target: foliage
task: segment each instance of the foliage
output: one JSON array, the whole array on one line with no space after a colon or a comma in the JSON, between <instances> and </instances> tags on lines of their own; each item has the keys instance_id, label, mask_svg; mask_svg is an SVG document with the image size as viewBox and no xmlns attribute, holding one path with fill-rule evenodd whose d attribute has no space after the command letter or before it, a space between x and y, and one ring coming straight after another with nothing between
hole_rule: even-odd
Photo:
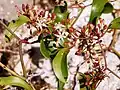
<instances>
[{"instance_id":1,"label":"foliage","mask_svg":"<svg viewBox=\"0 0 120 90\"><path fill-rule=\"evenodd\" d=\"M29 18L23 15L20 15L17 20L13 20L13 21L9 23L8 28L12 30L14 33L17 29L18 28L25 23L27 23L29 20ZM6 37L8 38L9 41L12 37L12 34L6 30L5 35L6 33Z\"/></svg>"},{"instance_id":2,"label":"foliage","mask_svg":"<svg viewBox=\"0 0 120 90\"><path fill-rule=\"evenodd\" d=\"M120 29L120 17L119 17L115 19L110 23L110 24L109 28L118 29Z\"/></svg>"},{"instance_id":3,"label":"foliage","mask_svg":"<svg viewBox=\"0 0 120 90\"><path fill-rule=\"evenodd\" d=\"M40 42L40 50L42 54L45 58L50 59L52 63L52 67L57 79L58 79L58 90L62 90L64 85L66 82L68 75L68 69L67 56L70 51L70 49L74 47L78 49L77 50L75 54L84 57L84 61L90 66L88 71L84 73L78 72L76 70L77 76L77 78L80 84L80 89L83 90L94 90L97 88L97 84L106 77L104 71L107 70L107 63L106 63L104 47L107 47L102 43L101 39L109 30L114 29L120 29L120 17L119 17L115 19L108 25L105 24L103 19L99 17L104 13L112 13L113 9L114 9L111 3L107 0L93 0L91 12L88 24L78 29L74 28L72 23L71 22L76 23L71 19L69 17L70 13L68 9L68 6L66 1L60 5L56 5L53 10L45 10L38 8L34 6L24 5L23 3L22 7L22 11L19 12L20 15L18 19L13 22L13 21L9 24L8 28L13 29L13 33L18 27L25 24L27 26L28 30L34 27L37 30L29 33L32 35L30 36L26 36L26 38L22 40L21 39L22 43L30 44L29 39L29 37L39 36L37 37L39 37L38 41ZM20 79L20 78L12 76L8 76L10 77L1 77L0 80L1 80L0 85L13 85L20 86L26 89L27 90L32 90L30 86L25 81ZM78 4L79 8L84 9L85 7L80 6L79 2ZM11 36L7 34L7 38L11 38ZM103 58L104 60L104 64L101 64L102 60ZM99 51L103 53L101 53L97 52ZM99 57L101 55L102 59ZM6 80L6 82L3 81ZM77 19L79 18L74 18Z\"/></svg>"},{"instance_id":4,"label":"foliage","mask_svg":"<svg viewBox=\"0 0 120 90\"><path fill-rule=\"evenodd\" d=\"M23 87L25 90L32 90L32 87L25 81L20 78L13 76L9 76L7 77L0 77L0 85L11 85Z\"/></svg>"},{"instance_id":5,"label":"foliage","mask_svg":"<svg viewBox=\"0 0 120 90\"><path fill-rule=\"evenodd\" d=\"M68 49L66 48L62 49L57 53L57 54L53 60L52 65L53 65L53 69L55 73L55 74L60 81L65 83L66 79L65 81L65 76L66 78L68 74L67 73L67 56L66 58L68 51Z\"/></svg>"}]
</instances>

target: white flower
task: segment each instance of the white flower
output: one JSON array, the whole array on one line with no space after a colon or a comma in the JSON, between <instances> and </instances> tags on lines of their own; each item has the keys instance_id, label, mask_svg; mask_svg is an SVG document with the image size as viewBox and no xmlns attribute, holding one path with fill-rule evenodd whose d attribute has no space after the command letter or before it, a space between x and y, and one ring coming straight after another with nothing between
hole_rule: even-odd
<instances>
[{"instance_id":1,"label":"white flower","mask_svg":"<svg viewBox=\"0 0 120 90\"><path fill-rule=\"evenodd\" d=\"M58 47L60 45L58 44L63 44L64 43L64 39L67 38L67 37L69 33L67 32L66 32L62 31L64 32L57 32L60 34L54 34L57 38L58 36L57 43L56 43Z\"/></svg>"},{"instance_id":2,"label":"white flower","mask_svg":"<svg viewBox=\"0 0 120 90\"><path fill-rule=\"evenodd\" d=\"M66 30L66 26L60 23L57 24L57 22L54 27L55 29L58 33L57 34L53 34L57 37L57 47L60 42L60 44L64 43L64 39L67 38L68 34L69 34Z\"/></svg>"},{"instance_id":3,"label":"white flower","mask_svg":"<svg viewBox=\"0 0 120 90\"><path fill-rule=\"evenodd\" d=\"M61 31L61 32L66 30L66 26L62 24L60 22L57 24L56 22L54 28L57 30Z\"/></svg>"},{"instance_id":4,"label":"white flower","mask_svg":"<svg viewBox=\"0 0 120 90\"><path fill-rule=\"evenodd\" d=\"M44 18L39 19L41 20L37 20L36 25L38 28L39 26L42 31L42 27L47 27L46 22L47 24L47 20Z\"/></svg>"}]
</instances>

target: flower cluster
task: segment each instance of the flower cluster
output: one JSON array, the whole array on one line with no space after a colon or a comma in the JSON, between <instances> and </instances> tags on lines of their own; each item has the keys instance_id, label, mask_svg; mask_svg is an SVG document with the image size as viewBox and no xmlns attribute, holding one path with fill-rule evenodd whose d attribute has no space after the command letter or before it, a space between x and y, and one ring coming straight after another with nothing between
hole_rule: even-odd
<instances>
[{"instance_id":1,"label":"flower cluster","mask_svg":"<svg viewBox=\"0 0 120 90\"><path fill-rule=\"evenodd\" d=\"M49 38L47 36L50 36L49 39L46 39L49 41L47 42L53 41L54 43L55 48L61 47L66 47L70 48L75 47L78 49L76 53L76 55L83 55L84 57L85 62L90 63L92 68L98 68L101 60L100 55L102 58L101 48L100 50L100 45L104 45L100 43L103 41L99 39L104 36L108 29L107 25L105 24L103 19L99 18L97 25L92 25L94 24L89 23L81 28L77 29L71 26L72 27L69 27L70 23L70 21L69 19L65 20L67 21L63 20L60 22L55 22L56 16L56 14L52 12L50 13L49 11L41 9L37 6L30 7L27 3L26 7L23 3L22 7L22 11L19 13L26 16L31 20L27 23L28 28L32 30L34 30L30 27L34 27L37 31L37 34L36 33L32 33L30 34L34 36L34 34L39 36L39 35L43 35L44 39L45 38ZM96 48L99 47L99 50Z\"/></svg>"},{"instance_id":2,"label":"flower cluster","mask_svg":"<svg viewBox=\"0 0 120 90\"><path fill-rule=\"evenodd\" d=\"M102 70L94 70L94 72L87 72L83 74L81 73L79 73L78 78L79 82L81 83L80 86L81 88L85 88L85 87L90 90L94 90L94 88L95 88L99 85L100 81L104 79L106 76L103 72L100 71Z\"/></svg>"},{"instance_id":3,"label":"flower cluster","mask_svg":"<svg viewBox=\"0 0 120 90\"><path fill-rule=\"evenodd\" d=\"M81 28L77 29L72 26L70 26L70 20L67 18L66 20L62 20L59 22L55 22L55 21L57 17L55 13L54 12L50 12L46 10L43 10L36 6L31 7L28 5L22 5L22 10L21 14L26 16L31 20L27 23L27 27L32 30L31 27L33 27L40 33L34 33L36 35L41 36L46 40L44 40L46 47L50 49L52 47L54 47L53 51L56 50L58 49L56 48L66 47L70 49L74 47L76 47L77 48L76 55L82 55L84 58L84 62L88 64L89 65L89 69L86 75L88 74L91 75L92 79L92 82L91 80L87 81L87 85L90 85L90 83L95 81L98 82L98 81L103 79L105 75L104 72L105 68L106 70L105 63L103 60L103 48L100 48L106 45L100 43L103 41L101 39L107 31L108 29L107 25L105 24L103 19L99 18L99 19L96 25L89 23ZM34 34L32 33L31 33L32 36ZM99 75L98 73L99 71Z\"/></svg>"},{"instance_id":4,"label":"flower cluster","mask_svg":"<svg viewBox=\"0 0 120 90\"><path fill-rule=\"evenodd\" d=\"M105 24L103 19L100 18L98 22L98 24L94 25L90 23L86 24L88 25L83 26L83 28L79 28L78 30L72 27L68 30L69 33L67 39L68 37L68 41L67 43L72 49L72 47L76 47L77 49L76 55L79 55L84 57L84 63L87 63L89 68L87 72L86 71L84 75L86 79L86 80L84 84L85 85L88 87L93 87L93 82L94 84L94 88L97 87L97 84L106 77L105 73L106 67L106 63L104 59L104 53L103 53L105 48L107 47L103 44L102 43L101 37L103 37L107 31L108 29L107 25ZM82 83L81 81L80 83Z\"/></svg>"},{"instance_id":5,"label":"flower cluster","mask_svg":"<svg viewBox=\"0 0 120 90\"><path fill-rule=\"evenodd\" d=\"M72 28L74 27L70 28L69 28L68 32L69 34L67 38L68 38L68 43L66 43L70 45L68 46L72 48L73 47L79 48L78 49L76 53L76 55L83 55L85 60L86 60L89 64L92 58L92 62L93 64L93 60L98 61L99 61L100 57L99 59L98 56L103 56L99 54L102 52L100 47L102 44L102 47L106 46L100 42L102 42L101 37L103 37L105 33L106 33L108 29L107 30L107 25L105 24L103 19L100 18L98 23L95 27L92 23L91 25L90 23L85 26L82 26L84 27L79 29L79 30ZM96 66L95 64L94 67ZM98 49L99 47L99 51Z\"/></svg>"},{"instance_id":6,"label":"flower cluster","mask_svg":"<svg viewBox=\"0 0 120 90\"><path fill-rule=\"evenodd\" d=\"M30 19L30 21L26 24L28 25L26 25L29 30L30 28L30 31L31 35L35 35L35 34L44 32L48 32L47 27L48 29L48 25L51 21L52 23L52 21L55 17L55 15L50 13L49 12L48 10L44 10L42 9L38 6L31 6L27 4L27 5L22 4L22 11L19 10L18 15L24 15Z\"/></svg>"}]
</instances>

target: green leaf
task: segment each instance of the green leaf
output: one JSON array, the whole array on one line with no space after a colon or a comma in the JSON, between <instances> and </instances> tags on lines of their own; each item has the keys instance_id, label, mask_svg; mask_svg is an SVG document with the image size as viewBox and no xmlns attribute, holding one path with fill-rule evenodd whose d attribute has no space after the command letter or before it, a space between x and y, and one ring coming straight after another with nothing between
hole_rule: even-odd
<instances>
[{"instance_id":1,"label":"green leaf","mask_svg":"<svg viewBox=\"0 0 120 90\"><path fill-rule=\"evenodd\" d=\"M63 88L65 83L64 83L59 80L58 81L58 90L65 90Z\"/></svg>"},{"instance_id":2,"label":"green leaf","mask_svg":"<svg viewBox=\"0 0 120 90\"><path fill-rule=\"evenodd\" d=\"M17 77L13 76L8 76L10 77L0 77L0 85L12 85L22 87L26 90L32 90L32 87L25 81Z\"/></svg>"},{"instance_id":3,"label":"green leaf","mask_svg":"<svg viewBox=\"0 0 120 90\"><path fill-rule=\"evenodd\" d=\"M69 50L66 48L64 48L60 50L57 54L53 60L52 64L54 72L55 72L55 74L60 81L64 83L65 83L66 79L65 81L65 76L66 78L68 74L67 69L67 55Z\"/></svg>"},{"instance_id":4,"label":"green leaf","mask_svg":"<svg viewBox=\"0 0 120 90\"><path fill-rule=\"evenodd\" d=\"M62 6L55 6L54 11L54 13L63 13L67 11L67 2L65 0L64 3L66 5Z\"/></svg>"},{"instance_id":5,"label":"green leaf","mask_svg":"<svg viewBox=\"0 0 120 90\"><path fill-rule=\"evenodd\" d=\"M69 12L67 10L67 3L65 2L64 1L65 5L63 6L55 6L54 11L54 12L56 15L55 23L57 23L67 19L69 14Z\"/></svg>"},{"instance_id":6,"label":"green leaf","mask_svg":"<svg viewBox=\"0 0 120 90\"><path fill-rule=\"evenodd\" d=\"M55 6L54 11L54 13L61 13L61 9L59 8L62 6Z\"/></svg>"},{"instance_id":7,"label":"green leaf","mask_svg":"<svg viewBox=\"0 0 120 90\"><path fill-rule=\"evenodd\" d=\"M13 21L9 24L8 28L16 30L15 29L27 22L31 20L27 17L23 15L20 15L17 20L16 19L14 23Z\"/></svg>"},{"instance_id":8,"label":"green leaf","mask_svg":"<svg viewBox=\"0 0 120 90\"><path fill-rule=\"evenodd\" d=\"M93 21L97 21L94 19L97 19L101 14L103 10L105 5L108 1L109 0L93 0L91 12L90 18L89 22L93 23Z\"/></svg>"},{"instance_id":9,"label":"green leaf","mask_svg":"<svg viewBox=\"0 0 120 90\"><path fill-rule=\"evenodd\" d=\"M105 14L110 13L114 10L112 9L114 9L111 3L106 3L102 12L103 13L107 13Z\"/></svg>"},{"instance_id":10,"label":"green leaf","mask_svg":"<svg viewBox=\"0 0 120 90\"><path fill-rule=\"evenodd\" d=\"M63 12L65 13L56 13L56 17L55 22L57 23L63 21L65 21L68 17L69 13L67 12Z\"/></svg>"},{"instance_id":11,"label":"green leaf","mask_svg":"<svg viewBox=\"0 0 120 90\"><path fill-rule=\"evenodd\" d=\"M22 15L18 17L18 19L13 22L12 20L8 26L8 28L12 30L14 33L16 31L18 27L19 27L25 23L27 23L29 20L30 22L29 18L23 15ZM5 35L6 33L7 37L11 39L12 38L12 34L10 33L6 30Z\"/></svg>"},{"instance_id":12,"label":"green leaf","mask_svg":"<svg viewBox=\"0 0 120 90\"><path fill-rule=\"evenodd\" d=\"M120 29L120 17L119 17L115 19L110 23L109 28L114 29Z\"/></svg>"},{"instance_id":13,"label":"green leaf","mask_svg":"<svg viewBox=\"0 0 120 90\"><path fill-rule=\"evenodd\" d=\"M46 58L50 58L49 52L46 47L44 42L43 39L40 41L40 50L42 55Z\"/></svg>"}]
</instances>

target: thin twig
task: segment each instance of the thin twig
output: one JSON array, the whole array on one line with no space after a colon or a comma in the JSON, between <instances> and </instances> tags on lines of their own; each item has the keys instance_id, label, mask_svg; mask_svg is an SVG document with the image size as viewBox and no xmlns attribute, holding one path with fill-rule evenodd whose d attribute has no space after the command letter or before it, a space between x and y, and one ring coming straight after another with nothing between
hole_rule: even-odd
<instances>
[{"instance_id":1,"label":"thin twig","mask_svg":"<svg viewBox=\"0 0 120 90\"><path fill-rule=\"evenodd\" d=\"M98 82L96 86L96 88L99 86L102 80L98 81Z\"/></svg>"},{"instance_id":2,"label":"thin twig","mask_svg":"<svg viewBox=\"0 0 120 90\"><path fill-rule=\"evenodd\" d=\"M78 19L84 8L81 8L81 9L78 15L72 22L70 26L71 27L75 24Z\"/></svg>"},{"instance_id":3,"label":"thin twig","mask_svg":"<svg viewBox=\"0 0 120 90\"><path fill-rule=\"evenodd\" d=\"M120 77L111 70L108 68L107 69L109 72L110 70L110 74L111 73L117 77L119 80L120 78Z\"/></svg>"},{"instance_id":4,"label":"thin twig","mask_svg":"<svg viewBox=\"0 0 120 90\"><path fill-rule=\"evenodd\" d=\"M32 83L31 82L29 83L33 90L36 90Z\"/></svg>"},{"instance_id":5,"label":"thin twig","mask_svg":"<svg viewBox=\"0 0 120 90\"><path fill-rule=\"evenodd\" d=\"M107 67L107 62L104 50L102 47L100 41L99 43L102 53L103 56L105 61L105 70Z\"/></svg>"},{"instance_id":6,"label":"thin twig","mask_svg":"<svg viewBox=\"0 0 120 90\"><path fill-rule=\"evenodd\" d=\"M0 23L13 35L19 42L19 51L21 66L22 64L23 75L24 77L22 77L22 76L19 75L15 72L6 67L5 65L0 62L0 66L2 67L13 75L18 77L24 80L26 79L24 78L25 76L26 77L26 70L23 59L22 48L22 43L20 38L15 34L14 33L11 29L9 29L0 19ZM35 90L35 89L32 84L30 84L33 89L34 90Z\"/></svg>"},{"instance_id":7,"label":"thin twig","mask_svg":"<svg viewBox=\"0 0 120 90\"><path fill-rule=\"evenodd\" d=\"M79 65L78 64L76 71L75 76L74 74L74 79L73 86L72 90L75 90L76 81L76 77L79 69Z\"/></svg>"},{"instance_id":8,"label":"thin twig","mask_svg":"<svg viewBox=\"0 0 120 90\"><path fill-rule=\"evenodd\" d=\"M23 72L23 76L27 77L26 76L26 70L23 59L22 48L22 43L20 38L15 34L14 33L11 29L9 29L0 19L0 23L13 35L19 42L19 52L21 64Z\"/></svg>"},{"instance_id":9,"label":"thin twig","mask_svg":"<svg viewBox=\"0 0 120 90\"><path fill-rule=\"evenodd\" d=\"M113 37L111 42L109 46L110 47L114 47L116 42L117 36L117 31L118 30L114 29L112 37Z\"/></svg>"},{"instance_id":10,"label":"thin twig","mask_svg":"<svg viewBox=\"0 0 120 90\"><path fill-rule=\"evenodd\" d=\"M0 62L0 66L4 69L6 70L13 75L17 77L21 78L21 79L26 81L26 79L15 72L10 69ZM31 82L30 85L31 86L33 90L36 90L32 84Z\"/></svg>"},{"instance_id":11,"label":"thin twig","mask_svg":"<svg viewBox=\"0 0 120 90\"><path fill-rule=\"evenodd\" d=\"M13 51L4 49L0 49L0 53L5 52L17 55L18 54L20 53Z\"/></svg>"},{"instance_id":12,"label":"thin twig","mask_svg":"<svg viewBox=\"0 0 120 90\"><path fill-rule=\"evenodd\" d=\"M19 75L15 72L10 69L0 62L0 66L4 69L6 70L13 75L18 77L24 80L25 80L25 78Z\"/></svg>"},{"instance_id":13,"label":"thin twig","mask_svg":"<svg viewBox=\"0 0 120 90\"><path fill-rule=\"evenodd\" d=\"M119 59L120 57L120 53L116 50L114 49L116 48L111 47L110 48L113 52L114 54L118 56Z\"/></svg>"},{"instance_id":14,"label":"thin twig","mask_svg":"<svg viewBox=\"0 0 120 90\"><path fill-rule=\"evenodd\" d=\"M20 59L22 67L23 72L23 76L26 77L27 75L26 76L27 72L26 74L26 69L24 64L22 51L22 42L19 42L19 51Z\"/></svg>"}]
</instances>

